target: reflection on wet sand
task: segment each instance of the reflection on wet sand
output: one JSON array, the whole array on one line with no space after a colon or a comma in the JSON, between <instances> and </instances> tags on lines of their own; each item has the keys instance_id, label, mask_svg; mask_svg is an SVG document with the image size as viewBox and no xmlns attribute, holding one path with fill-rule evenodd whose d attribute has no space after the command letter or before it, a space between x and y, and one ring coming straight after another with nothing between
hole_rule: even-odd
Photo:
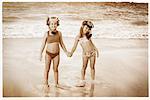
<instances>
[{"instance_id":1,"label":"reflection on wet sand","mask_svg":"<svg viewBox=\"0 0 150 100\"><path fill-rule=\"evenodd\" d=\"M94 84L92 82L89 95L91 97L93 97L94 89Z\"/></svg>"},{"instance_id":2,"label":"reflection on wet sand","mask_svg":"<svg viewBox=\"0 0 150 100\"><path fill-rule=\"evenodd\" d=\"M60 96L65 94L66 93L68 95L74 96L89 97L93 97L94 89L94 85L96 84L93 83L91 83L89 84L84 87L73 87L61 86L60 84L60 87L55 87L53 86L45 88L42 88L43 93L44 91L43 96L47 97L51 96L60 97Z\"/></svg>"}]
</instances>

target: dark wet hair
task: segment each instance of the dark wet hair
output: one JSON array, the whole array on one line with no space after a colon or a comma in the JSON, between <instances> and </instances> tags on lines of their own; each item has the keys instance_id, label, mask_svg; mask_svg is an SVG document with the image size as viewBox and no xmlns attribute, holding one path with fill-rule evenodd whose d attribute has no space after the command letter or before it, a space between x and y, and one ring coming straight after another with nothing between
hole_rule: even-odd
<instances>
[{"instance_id":1,"label":"dark wet hair","mask_svg":"<svg viewBox=\"0 0 150 100\"><path fill-rule=\"evenodd\" d=\"M89 26L90 31L93 27L94 29L94 26L92 22L90 21L84 21L83 20L82 25L80 29L80 37L83 37L83 28L86 24L88 28ZM87 39L90 39L92 37L92 33L91 35L89 32L85 34Z\"/></svg>"},{"instance_id":2,"label":"dark wet hair","mask_svg":"<svg viewBox=\"0 0 150 100\"><path fill-rule=\"evenodd\" d=\"M90 31L93 27L94 29L94 26L92 22L90 21L86 21L86 20L82 22L82 26L83 26L87 25L90 29Z\"/></svg>"},{"instance_id":3,"label":"dark wet hair","mask_svg":"<svg viewBox=\"0 0 150 100\"><path fill-rule=\"evenodd\" d=\"M87 39L90 39L92 37L92 33L91 35L89 32L87 33L86 34Z\"/></svg>"},{"instance_id":4,"label":"dark wet hair","mask_svg":"<svg viewBox=\"0 0 150 100\"><path fill-rule=\"evenodd\" d=\"M58 27L59 25L59 19L56 17L49 17L51 18L48 17L46 22L46 26L47 24L49 27L50 19L58 19L57 24Z\"/></svg>"}]
</instances>

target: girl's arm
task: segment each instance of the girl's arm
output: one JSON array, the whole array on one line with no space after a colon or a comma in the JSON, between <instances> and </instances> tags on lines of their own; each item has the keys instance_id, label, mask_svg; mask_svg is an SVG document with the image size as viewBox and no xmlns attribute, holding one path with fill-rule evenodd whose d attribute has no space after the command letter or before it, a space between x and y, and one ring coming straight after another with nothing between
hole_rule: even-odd
<instances>
[{"instance_id":1,"label":"girl's arm","mask_svg":"<svg viewBox=\"0 0 150 100\"><path fill-rule=\"evenodd\" d=\"M62 39L62 35L60 31L59 33L60 39L60 44L62 48L67 55L68 57L69 53L67 51L67 50Z\"/></svg>"},{"instance_id":2,"label":"girl's arm","mask_svg":"<svg viewBox=\"0 0 150 100\"><path fill-rule=\"evenodd\" d=\"M44 35L41 47L40 54L40 61L42 58L42 54L44 50L46 44L47 38L47 33L44 34L46 35Z\"/></svg>"},{"instance_id":3,"label":"girl's arm","mask_svg":"<svg viewBox=\"0 0 150 100\"><path fill-rule=\"evenodd\" d=\"M95 49L97 53L97 57L99 57L99 52L95 45L94 44L90 38L91 43L93 44L94 48Z\"/></svg>"},{"instance_id":4,"label":"girl's arm","mask_svg":"<svg viewBox=\"0 0 150 100\"><path fill-rule=\"evenodd\" d=\"M71 56L73 54L77 47L79 40L79 36L76 36L75 41L73 47L71 51Z\"/></svg>"}]
</instances>

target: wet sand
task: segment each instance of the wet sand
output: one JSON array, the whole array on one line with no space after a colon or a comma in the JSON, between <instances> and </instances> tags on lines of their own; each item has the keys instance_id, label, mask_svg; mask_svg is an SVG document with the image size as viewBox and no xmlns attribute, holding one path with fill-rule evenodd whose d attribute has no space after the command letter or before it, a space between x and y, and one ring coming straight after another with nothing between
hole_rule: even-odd
<instances>
[{"instance_id":1,"label":"wet sand","mask_svg":"<svg viewBox=\"0 0 150 100\"><path fill-rule=\"evenodd\" d=\"M70 58L67 57L61 49L61 52L59 70L59 75L61 88L54 88L54 83L53 72L52 65L49 76L49 80L50 86L49 91L44 92L42 84L44 67L44 58L41 63L38 59L39 51L40 49L41 39L13 39L7 38L9 39L3 39L3 96L7 97L8 96L41 96L64 97L88 97L92 96L97 97L112 97L116 96L123 97L129 96L127 97L143 97L148 96L148 40L140 40L136 39L132 40L122 39L92 39L100 52L100 56L96 62L96 79L94 82L90 81L90 69L88 64L86 76L86 83L87 83L85 87L79 88L75 87L75 83L76 84L80 78L80 73L82 62L81 55L81 48L79 45L74 55ZM73 45L74 39L72 38L64 38L64 43L69 51Z\"/></svg>"}]
</instances>

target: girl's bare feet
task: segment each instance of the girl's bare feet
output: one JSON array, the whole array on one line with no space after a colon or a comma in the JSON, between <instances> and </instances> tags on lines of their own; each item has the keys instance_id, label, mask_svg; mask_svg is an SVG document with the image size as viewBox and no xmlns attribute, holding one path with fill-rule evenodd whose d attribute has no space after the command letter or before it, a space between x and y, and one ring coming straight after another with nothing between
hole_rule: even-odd
<instances>
[{"instance_id":1,"label":"girl's bare feet","mask_svg":"<svg viewBox=\"0 0 150 100\"><path fill-rule=\"evenodd\" d=\"M48 84L44 84L43 87L44 93L48 93L49 91L49 85Z\"/></svg>"},{"instance_id":2,"label":"girl's bare feet","mask_svg":"<svg viewBox=\"0 0 150 100\"><path fill-rule=\"evenodd\" d=\"M84 80L80 80L78 84L76 84L76 87L84 87L85 85L85 81Z\"/></svg>"},{"instance_id":3,"label":"girl's bare feet","mask_svg":"<svg viewBox=\"0 0 150 100\"><path fill-rule=\"evenodd\" d=\"M44 89L50 88L49 87L49 85L47 84L45 84L43 85Z\"/></svg>"},{"instance_id":4,"label":"girl's bare feet","mask_svg":"<svg viewBox=\"0 0 150 100\"><path fill-rule=\"evenodd\" d=\"M56 86L58 89L59 85L60 84L55 84L55 88Z\"/></svg>"}]
</instances>

